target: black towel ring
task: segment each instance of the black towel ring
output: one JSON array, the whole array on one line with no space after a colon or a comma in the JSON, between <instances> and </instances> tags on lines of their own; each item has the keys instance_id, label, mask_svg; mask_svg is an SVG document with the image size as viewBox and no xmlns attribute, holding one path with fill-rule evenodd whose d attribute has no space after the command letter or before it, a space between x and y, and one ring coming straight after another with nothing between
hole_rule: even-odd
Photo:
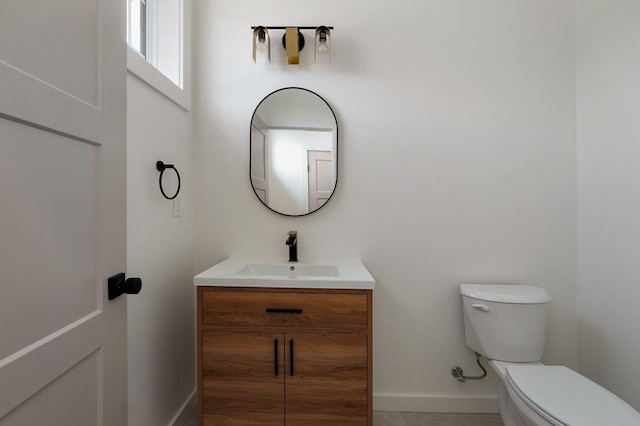
<instances>
[{"instance_id":1,"label":"black towel ring","mask_svg":"<svg viewBox=\"0 0 640 426\"><path fill-rule=\"evenodd\" d=\"M178 195L180 190L181 184L180 174L173 164L166 164L161 161L157 161L156 166L157 170L160 172L159 181L159 187L162 194L166 199L171 200L175 199ZM178 186L176 191L174 195L170 197L166 195L164 191L162 181L163 175L166 169L173 169L175 172L178 179Z\"/></svg>"}]
</instances>

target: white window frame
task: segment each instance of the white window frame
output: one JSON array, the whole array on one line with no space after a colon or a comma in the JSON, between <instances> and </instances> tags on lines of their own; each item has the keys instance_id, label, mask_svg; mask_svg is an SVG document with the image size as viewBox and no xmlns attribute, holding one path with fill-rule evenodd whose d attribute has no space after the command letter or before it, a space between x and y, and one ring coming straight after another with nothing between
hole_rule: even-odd
<instances>
[{"instance_id":1,"label":"white window frame","mask_svg":"<svg viewBox=\"0 0 640 426\"><path fill-rule=\"evenodd\" d=\"M132 49L138 51L143 57L146 56L146 0L127 0L127 41ZM140 39L132 40L133 36L133 27L140 27ZM137 18L140 20L134 24L133 19L133 11L134 9L138 10ZM134 46L140 44L140 49ZM140 5L140 10L135 6Z\"/></svg>"},{"instance_id":2,"label":"white window frame","mask_svg":"<svg viewBox=\"0 0 640 426\"><path fill-rule=\"evenodd\" d=\"M181 26L179 30L180 38L180 57L179 86L156 68L153 64L157 55L157 43L154 35L157 31L157 12L154 0L147 0L146 5L147 22L146 29L146 58L134 48L127 46L127 67L129 71L187 111L191 110L191 39L190 35L191 23L191 0L179 0L181 4L181 15L179 21ZM123 0L128 2L132 0Z\"/></svg>"}]
</instances>

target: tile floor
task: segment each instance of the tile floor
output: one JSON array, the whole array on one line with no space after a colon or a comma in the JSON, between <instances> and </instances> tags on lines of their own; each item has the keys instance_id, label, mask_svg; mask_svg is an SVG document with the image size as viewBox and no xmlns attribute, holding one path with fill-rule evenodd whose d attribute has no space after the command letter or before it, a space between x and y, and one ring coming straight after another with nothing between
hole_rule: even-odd
<instances>
[{"instance_id":1,"label":"tile floor","mask_svg":"<svg viewBox=\"0 0 640 426\"><path fill-rule=\"evenodd\" d=\"M373 425L376 426L504 426L499 415L500 414L469 414L447 413L408 413L386 412L374 411Z\"/></svg>"},{"instance_id":2,"label":"tile floor","mask_svg":"<svg viewBox=\"0 0 640 426\"><path fill-rule=\"evenodd\" d=\"M376 426L504 426L498 414L465 414L421 413L408 413L386 412L375 411L373 425ZM183 426L196 426L196 410L194 410L187 421Z\"/></svg>"}]
</instances>

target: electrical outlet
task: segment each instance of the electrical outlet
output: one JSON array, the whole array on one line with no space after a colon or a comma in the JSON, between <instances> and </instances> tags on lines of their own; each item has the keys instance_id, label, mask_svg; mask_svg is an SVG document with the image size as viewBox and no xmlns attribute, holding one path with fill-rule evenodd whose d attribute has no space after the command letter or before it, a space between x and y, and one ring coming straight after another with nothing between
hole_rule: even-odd
<instances>
[{"instance_id":1,"label":"electrical outlet","mask_svg":"<svg viewBox=\"0 0 640 426\"><path fill-rule=\"evenodd\" d=\"M173 199L173 216L176 217L181 217L182 215L181 201L181 197L179 196Z\"/></svg>"}]
</instances>

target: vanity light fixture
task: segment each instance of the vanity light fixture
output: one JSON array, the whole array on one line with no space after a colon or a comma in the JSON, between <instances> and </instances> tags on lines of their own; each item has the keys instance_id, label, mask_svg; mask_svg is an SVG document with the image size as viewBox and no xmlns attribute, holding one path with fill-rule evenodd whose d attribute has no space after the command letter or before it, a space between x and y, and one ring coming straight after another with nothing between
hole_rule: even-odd
<instances>
[{"instance_id":1,"label":"vanity light fixture","mask_svg":"<svg viewBox=\"0 0 640 426\"><path fill-rule=\"evenodd\" d=\"M259 26L257 27L253 27L253 59L256 63L256 53L258 53L262 56L266 55L269 63L271 62L270 45L270 38L268 30L266 27Z\"/></svg>"},{"instance_id":2,"label":"vanity light fixture","mask_svg":"<svg viewBox=\"0 0 640 426\"><path fill-rule=\"evenodd\" d=\"M253 58L256 63L256 55L266 52L269 61L271 63L269 30L284 30L282 42L288 60L288 64L293 65L299 64L299 52L302 51L305 45L305 38L300 30L315 30L315 41L314 62L319 62L320 58L327 57L330 64L331 60L331 31L334 28L330 26L320 26L316 27L306 26L294 27L296 26L253 26Z\"/></svg>"},{"instance_id":3,"label":"vanity light fixture","mask_svg":"<svg viewBox=\"0 0 640 426\"><path fill-rule=\"evenodd\" d=\"M328 58L328 62L331 63L331 43L330 28L323 26L321 26L315 29L315 43L314 58L314 62L318 62L318 56L322 57L325 56Z\"/></svg>"}]
</instances>

